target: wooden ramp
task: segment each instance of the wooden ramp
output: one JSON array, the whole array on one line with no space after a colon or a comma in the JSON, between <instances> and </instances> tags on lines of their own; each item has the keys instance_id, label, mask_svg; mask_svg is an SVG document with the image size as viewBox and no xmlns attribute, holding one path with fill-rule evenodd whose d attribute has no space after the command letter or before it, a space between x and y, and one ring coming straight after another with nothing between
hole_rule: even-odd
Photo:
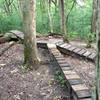
<instances>
[{"instance_id":1,"label":"wooden ramp","mask_svg":"<svg viewBox=\"0 0 100 100\"><path fill-rule=\"evenodd\" d=\"M67 81L66 84L68 88L68 92L69 91L71 95L74 100L92 100L91 93L89 89L83 82L78 74L72 69L71 70L71 66L67 64L67 61L65 59L56 47L56 45L54 44L47 44L47 46L49 50L49 52L50 52L52 56L51 59L53 58L53 59L57 64L63 73L64 76Z\"/></svg>"}]
</instances>

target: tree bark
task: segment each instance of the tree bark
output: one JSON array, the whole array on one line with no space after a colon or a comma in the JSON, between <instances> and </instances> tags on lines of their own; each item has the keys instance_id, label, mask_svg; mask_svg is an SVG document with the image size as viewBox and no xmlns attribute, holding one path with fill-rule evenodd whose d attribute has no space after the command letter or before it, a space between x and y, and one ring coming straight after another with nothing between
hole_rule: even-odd
<instances>
[{"instance_id":1,"label":"tree bark","mask_svg":"<svg viewBox=\"0 0 100 100\"><path fill-rule=\"evenodd\" d=\"M28 67L32 67L34 65L38 64L39 62L37 47L36 38L36 24L35 20L36 20L35 18L36 0L23 0L23 2L20 2L22 6L21 9L22 7L23 22L24 39L24 64L28 66Z\"/></svg>"},{"instance_id":2,"label":"tree bark","mask_svg":"<svg viewBox=\"0 0 100 100\"><path fill-rule=\"evenodd\" d=\"M64 36L64 41L68 42L66 30L65 24L65 20L64 7L64 0L59 0L59 2L60 10L59 10L61 22L60 21L61 25L60 24L61 28L61 32Z\"/></svg>"},{"instance_id":3,"label":"tree bark","mask_svg":"<svg viewBox=\"0 0 100 100\"><path fill-rule=\"evenodd\" d=\"M96 68L96 99L94 100L100 100L100 0L97 0L96 4L97 2L97 27L96 31L97 39L97 60L96 63L97 61Z\"/></svg>"},{"instance_id":4,"label":"tree bark","mask_svg":"<svg viewBox=\"0 0 100 100\"><path fill-rule=\"evenodd\" d=\"M64 9L64 0L59 0L60 11L61 23L61 31L64 35L66 33L65 28L65 22Z\"/></svg>"},{"instance_id":5,"label":"tree bark","mask_svg":"<svg viewBox=\"0 0 100 100\"><path fill-rule=\"evenodd\" d=\"M91 27L91 33L96 33L96 21L97 13L96 15L97 7L97 0L93 0L93 6L92 10L93 8L92 12L92 16Z\"/></svg>"},{"instance_id":6,"label":"tree bark","mask_svg":"<svg viewBox=\"0 0 100 100\"><path fill-rule=\"evenodd\" d=\"M48 12L49 20L50 32L53 33L53 24L51 11L51 0L48 0L47 4L48 6Z\"/></svg>"}]
</instances>

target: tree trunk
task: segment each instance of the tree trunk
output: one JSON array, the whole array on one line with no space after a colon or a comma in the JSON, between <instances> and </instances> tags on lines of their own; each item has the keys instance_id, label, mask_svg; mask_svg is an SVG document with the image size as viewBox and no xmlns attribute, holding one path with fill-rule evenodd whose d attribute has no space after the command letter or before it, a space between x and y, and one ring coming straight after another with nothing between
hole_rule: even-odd
<instances>
[{"instance_id":1,"label":"tree trunk","mask_svg":"<svg viewBox=\"0 0 100 100\"><path fill-rule=\"evenodd\" d=\"M64 36L64 41L65 41L69 42L68 41L66 34L65 19L64 10L64 0L59 0L59 4L60 8L59 13L60 13L61 25L60 24L61 28L61 32Z\"/></svg>"},{"instance_id":2,"label":"tree trunk","mask_svg":"<svg viewBox=\"0 0 100 100\"><path fill-rule=\"evenodd\" d=\"M94 100L100 100L100 0L97 0L97 28L96 32L97 36L97 59L96 72L96 99Z\"/></svg>"},{"instance_id":3,"label":"tree trunk","mask_svg":"<svg viewBox=\"0 0 100 100\"><path fill-rule=\"evenodd\" d=\"M96 15L97 7L97 0L93 0L93 6L92 15L91 28L91 33L96 33L96 21L97 13Z\"/></svg>"},{"instance_id":4,"label":"tree trunk","mask_svg":"<svg viewBox=\"0 0 100 100\"><path fill-rule=\"evenodd\" d=\"M52 1L48 0L47 4L48 6L48 12L49 20L50 32L53 33L53 24L51 11L51 2Z\"/></svg>"},{"instance_id":5,"label":"tree trunk","mask_svg":"<svg viewBox=\"0 0 100 100\"><path fill-rule=\"evenodd\" d=\"M22 6L23 23L24 37L24 64L28 66L28 67L32 67L34 65L38 64L39 62L37 49L36 38L36 27L35 16L36 0L23 0L23 2L20 2Z\"/></svg>"}]
</instances>

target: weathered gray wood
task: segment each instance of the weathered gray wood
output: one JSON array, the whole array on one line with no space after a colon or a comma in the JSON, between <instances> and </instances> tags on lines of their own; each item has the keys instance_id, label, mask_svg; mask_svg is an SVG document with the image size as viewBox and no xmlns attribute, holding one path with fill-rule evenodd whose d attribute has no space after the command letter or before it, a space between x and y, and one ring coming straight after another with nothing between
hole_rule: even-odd
<instances>
[{"instance_id":1,"label":"weathered gray wood","mask_svg":"<svg viewBox=\"0 0 100 100\"><path fill-rule=\"evenodd\" d=\"M87 50L82 49L82 50L77 53L81 55L87 52L85 51Z\"/></svg>"},{"instance_id":2,"label":"weathered gray wood","mask_svg":"<svg viewBox=\"0 0 100 100\"><path fill-rule=\"evenodd\" d=\"M83 91L78 91L76 92L78 96L79 99L91 98L91 94L89 90L81 90Z\"/></svg>"},{"instance_id":3,"label":"weathered gray wood","mask_svg":"<svg viewBox=\"0 0 100 100\"><path fill-rule=\"evenodd\" d=\"M69 67L70 65L66 63L60 63L58 64L62 67Z\"/></svg>"},{"instance_id":4,"label":"weathered gray wood","mask_svg":"<svg viewBox=\"0 0 100 100\"><path fill-rule=\"evenodd\" d=\"M60 47L64 47L68 45L67 43L64 43L60 45Z\"/></svg>"},{"instance_id":5,"label":"weathered gray wood","mask_svg":"<svg viewBox=\"0 0 100 100\"><path fill-rule=\"evenodd\" d=\"M60 41L56 43L54 43L58 46L59 46L63 44L65 42L61 41L63 42Z\"/></svg>"},{"instance_id":6,"label":"weathered gray wood","mask_svg":"<svg viewBox=\"0 0 100 100\"><path fill-rule=\"evenodd\" d=\"M75 85L82 84L83 83L81 79L70 79L68 80L71 85Z\"/></svg>"},{"instance_id":7,"label":"weathered gray wood","mask_svg":"<svg viewBox=\"0 0 100 100\"><path fill-rule=\"evenodd\" d=\"M77 49L73 50L73 52L77 53L82 50L80 49L82 48L75 48Z\"/></svg>"},{"instance_id":8,"label":"weathered gray wood","mask_svg":"<svg viewBox=\"0 0 100 100\"><path fill-rule=\"evenodd\" d=\"M90 98L78 99L81 100L93 100L92 97Z\"/></svg>"},{"instance_id":9,"label":"weathered gray wood","mask_svg":"<svg viewBox=\"0 0 100 100\"><path fill-rule=\"evenodd\" d=\"M68 50L72 51L76 49L77 48L73 46L69 48L68 49Z\"/></svg>"},{"instance_id":10,"label":"weathered gray wood","mask_svg":"<svg viewBox=\"0 0 100 100\"><path fill-rule=\"evenodd\" d=\"M71 70L73 69L69 66L61 66L62 71Z\"/></svg>"},{"instance_id":11,"label":"weathered gray wood","mask_svg":"<svg viewBox=\"0 0 100 100\"><path fill-rule=\"evenodd\" d=\"M63 71L65 75L71 75L76 74L76 72L72 70L65 70Z\"/></svg>"},{"instance_id":12,"label":"weathered gray wood","mask_svg":"<svg viewBox=\"0 0 100 100\"><path fill-rule=\"evenodd\" d=\"M83 54L83 55L87 57L92 53L88 51L87 51Z\"/></svg>"},{"instance_id":13,"label":"weathered gray wood","mask_svg":"<svg viewBox=\"0 0 100 100\"><path fill-rule=\"evenodd\" d=\"M66 60L57 60L59 64L63 64L66 63Z\"/></svg>"},{"instance_id":14,"label":"weathered gray wood","mask_svg":"<svg viewBox=\"0 0 100 100\"><path fill-rule=\"evenodd\" d=\"M96 57L96 53L93 53L89 56L87 56L91 59L95 59Z\"/></svg>"},{"instance_id":15,"label":"weathered gray wood","mask_svg":"<svg viewBox=\"0 0 100 100\"><path fill-rule=\"evenodd\" d=\"M72 45L68 44L63 48L67 49L71 47L71 46Z\"/></svg>"},{"instance_id":16,"label":"weathered gray wood","mask_svg":"<svg viewBox=\"0 0 100 100\"><path fill-rule=\"evenodd\" d=\"M61 60L61 61L66 59L62 58L61 56L60 58L56 58L57 60Z\"/></svg>"}]
</instances>

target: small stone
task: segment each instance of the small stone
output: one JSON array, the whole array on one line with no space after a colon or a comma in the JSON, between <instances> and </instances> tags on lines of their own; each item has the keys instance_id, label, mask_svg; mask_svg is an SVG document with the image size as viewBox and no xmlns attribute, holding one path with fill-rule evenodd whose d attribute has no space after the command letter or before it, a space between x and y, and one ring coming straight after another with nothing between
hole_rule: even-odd
<instances>
[{"instance_id":1,"label":"small stone","mask_svg":"<svg viewBox=\"0 0 100 100\"><path fill-rule=\"evenodd\" d=\"M0 68L2 71L3 68L6 64L0 64Z\"/></svg>"},{"instance_id":2,"label":"small stone","mask_svg":"<svg viewBox=\"0 0 100 100\"><path fill-rule=\"evenodd\" d=\"M40 75L39 71L37 74L38 75Z\"/></svg>"},{"instance_id":3,"label":"small stone","mask_svg":"<svg viewBox=\"0 0 100 100\"><path fill-rule=\"evenodd\" d=\"M41 93L41 95L46 96L46 93Z\"/></svg>"},{"instance_id":4,"label":"small stone","mask_svg":"<svg viewBox=\"0 0 100 100\"><path fill-rule=\"evenodd\" d=\"M20 100L20 96L18 95L14 95L14 97L15 99Z\"/></svg>"},{"instance_id":5,"label":"small stone","mask_svg":"<svg viewBox=\"0 0 100 100\"><path fill-rule=\"evenodd\" d=\"M17 73L18 71L18 69L15 69L11 71L11 74Z\"/></svg>"},{"instance_id":6,"label":"small stone","mask_svg":"<svg viewBox=\"0 0 100 100\"><path fill-rule=\"evenodd\" d=\"M39 84L36 85L39 86Z\"/></svg>"},{"instance_id":7,"label":"small stone","mask_svg":"<svg viewBox=\"0 0 100 100\"><path fill-rule=\"evenodd\" d=\"M5 64L0 64L1 67L7 65Z\"/></svg>"}]
</instances>

